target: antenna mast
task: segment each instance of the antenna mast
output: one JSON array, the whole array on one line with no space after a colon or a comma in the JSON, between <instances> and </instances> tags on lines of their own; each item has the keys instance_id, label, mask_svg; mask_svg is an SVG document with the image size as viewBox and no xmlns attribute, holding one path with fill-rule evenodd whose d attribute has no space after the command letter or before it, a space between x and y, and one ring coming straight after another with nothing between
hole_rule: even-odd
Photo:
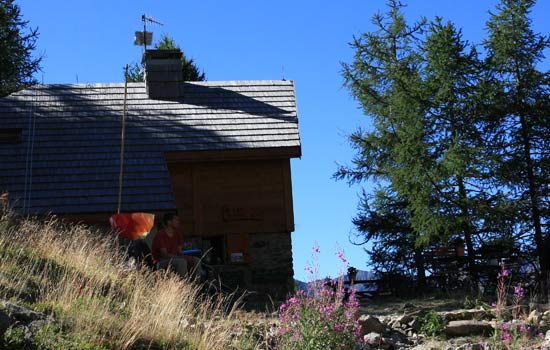
<instances>
[{"instance_id":1,"label":"antenna mast","mask_svg":"<svg viewBox=\"0 0 550 350\"><path fill-rule=\"evenodd\" d=\"M143 32L136 31L135 33L134 44L137 45L142 45L144 46L144 50L146 50L147 46L152 44L152 32L147 32L147 23L160 25L161 26L164 24L160 22L151 17L147 16L144 13L141 18L141 19L143 23Z\"/></svg>"}]
</instances>

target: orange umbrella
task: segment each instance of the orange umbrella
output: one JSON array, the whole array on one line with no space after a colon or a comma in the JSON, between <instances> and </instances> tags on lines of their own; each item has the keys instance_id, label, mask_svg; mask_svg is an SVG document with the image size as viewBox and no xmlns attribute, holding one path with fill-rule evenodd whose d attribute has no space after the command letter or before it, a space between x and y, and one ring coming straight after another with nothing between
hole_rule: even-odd
<instances>
[{"instance_id":1,"label":"orange umbrella","mask_svg":"<svg viewBox=\"0 0 550 350\"><path fill-rule=\"evenodd\" d=\"M109 221L113 231L131 240L135 240L146 236L151 230L154 224L154 214L137 212L139 213L125 213L115 214L111 216Z\"/></svg>"},{"instance_id":2,"label":"orange umbrella","mask_svg":"<svg viewBox=\"0 0 550 350\"><path fill-rule=\"evenodd\" d=\"M118 207L117 214L112 215L109 220L111 226L113 231L131 240L135 240L146 236L152 228L154 224L154 214L138 212L136 213L120 213L122 201L122 185L123 175L124 153L125 126L126 104L128 73L128 65L125 66L125 74L124 97L122 120L121 146L120 153L120 164L118 198Z\"/></svg>"}]
</instances>

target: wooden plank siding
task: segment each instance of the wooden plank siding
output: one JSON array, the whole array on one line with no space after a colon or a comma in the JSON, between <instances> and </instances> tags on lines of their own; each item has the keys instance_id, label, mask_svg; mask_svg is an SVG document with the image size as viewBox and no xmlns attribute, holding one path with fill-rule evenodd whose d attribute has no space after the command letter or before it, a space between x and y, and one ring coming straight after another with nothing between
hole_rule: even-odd
<instances>
[{"instance_id":1,"label":"wooden plank siding","mask_svg":"<svg viewBox=\"0 0 550 350\"><path fill-rule=\"evenodd\" d=\"M273 160L252 160L174 163L168 165L177 206L183 226L183 230L191 235L199 235L204 236L226 234L289 232L294 230L292 195L290 176L290 162L287 158Z\"/></svg>"}]
</instances>

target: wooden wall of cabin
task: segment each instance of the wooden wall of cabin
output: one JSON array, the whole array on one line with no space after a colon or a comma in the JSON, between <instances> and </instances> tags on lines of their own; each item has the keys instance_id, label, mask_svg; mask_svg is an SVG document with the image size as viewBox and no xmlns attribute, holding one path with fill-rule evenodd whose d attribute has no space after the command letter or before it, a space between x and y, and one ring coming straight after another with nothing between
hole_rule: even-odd
<instances>
[{"instance_id":1,"label":"wooden wall of cabin","mask_svg":"<svg viewBox=\"0 0 550 350\"><path fill-rule=\"evenodd\" d=\"M218 240L222 242L221 266L218 266L226 284L234 286L238 285L259 292L261 296L268 294L275 299L283 298L293 290L293 271L291 233L294 229L290 163L289 159L276 159L274 160L242 160L176 163L169 163L169 167L179 215L182 222L182 231L187 240L194 241L193 248L207 248L203 243ZM213 265L221 263L216 258L209 261Z\"/></svg>"},{"instance_id":2,"label":"wooden wall of cabin","mask_svg":"<svg viewBox=\"0 0 550 350\"><path fill-rule=\"evenodd\" d=\"M211 235L271 232L293 232L294 226L290 166L289 159L278 159L274 160L254 160L206 162L170 163L169 167L176 203L185 234L202 236Z\"/></svg>"}]
</instances>

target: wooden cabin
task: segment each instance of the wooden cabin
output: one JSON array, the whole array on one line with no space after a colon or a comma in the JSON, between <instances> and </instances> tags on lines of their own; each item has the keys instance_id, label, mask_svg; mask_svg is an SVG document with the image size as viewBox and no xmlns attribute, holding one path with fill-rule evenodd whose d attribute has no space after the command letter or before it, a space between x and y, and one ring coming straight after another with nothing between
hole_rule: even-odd
<instances>
[{"instance_id":1,"label":"wooden cabin","mask_svg":"<svg viewBox=\"0 0 550 350\"><path fill-rule=\"evenodd\" d=\"M181 219L187 247L209 251L208 261L218 268L228 283L280 298L293 289L293 272L290 234L294 228L290 158L302 156L293 81L260 81L182 82L174 68L178 54L150 50L146 54L146 83L129 83L125 94L124 84L75 84L36 85L0 99L0 193L9 192L10 206L24 214L53 214L73 220L96 225L107 225L109 217L117 211L119 183L121 134L124 99L126 103L124 160L121 207L123 212L153 212L159 222L163 213L176 210Z\"/></svg>"}]
</instances>

